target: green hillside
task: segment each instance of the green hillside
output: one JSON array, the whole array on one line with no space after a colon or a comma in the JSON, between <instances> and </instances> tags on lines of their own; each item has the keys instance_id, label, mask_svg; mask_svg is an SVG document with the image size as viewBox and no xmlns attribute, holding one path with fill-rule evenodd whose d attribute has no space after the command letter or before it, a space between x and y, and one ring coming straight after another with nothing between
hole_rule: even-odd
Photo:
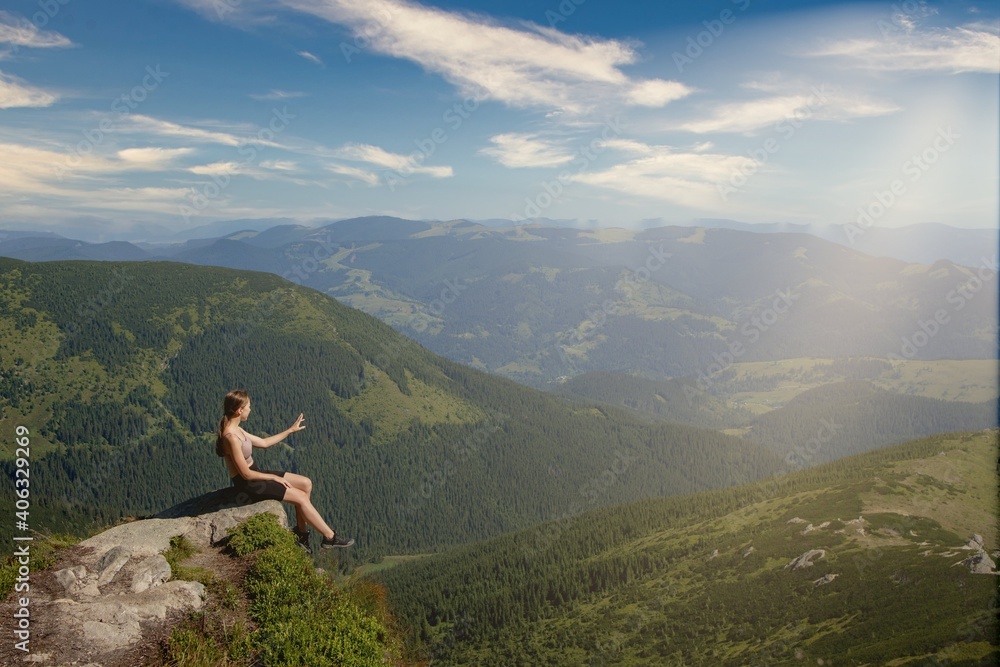
<instances>
[{"instance_id":1,"label":"green hillside","mask_svg":"<svg viewBox=\"0 0 1000 667\"><path fill-rule=\"evenodd\" d=\"M36 264L0 259L0 438L5 476L14 477L14 430L19 425L30 429L32 527L80 534L128 515L147 515L229 482L223 463L214 455L213 436L226 390L248 387L255 405L248 429L263 434L282 431L300 411L305 413L307 429L255 458L262 467L289 469L312 477L315 504L337 530L355 537L358 545L340 562L343 567L387 553L414 553L494 535L559 516L635 499L745 483L777 470L779 459L766 450L711 431L639 421L621 410L570 406L554 397L437 357L369 315L342 305L327 296L269 274L168 263L57 262Z\"/></svg>"},{"instance_id":2,"label":"green hillside","mask_svg":"<svg viewBox=\"0 0 1000 667\"><path fill-rule=\"evenodd\" d=\"M721 429L741 426L752 420L753 414L747 410L734 405L726 397L699 390L693 381L676 379L666 380L655 380L630 374L593 371L570 378L555 387L551 392L565 398L585 401L609 403L629 410L638 415L647 415L660 420Z\"/></svg>"},{"instance_id":3,"label":"green hillside","mask_svg":"<svg viewBox=\"0 0 1000 667\"><path fill-rule=\"evenodd\" d=\"M810 389L795 397L782 407L759 416L749 424L745 437L756 442L767 443L791 465L801 467L831 460L936 433L996 427L997 421L997 401L967 402L954 402L920 396L904 396L888 392L865 380L850 380Z\"/></svg>"},{"instance_id":4,"label":"green hillside","mask_svg":"<svg viewBox=\"0 0 1000 667\"><path fill-rule=\"evenodd\" d=\"M640 416L665 421L710 426L769 447L791 466L799 468L937 433L997 427L995 376L990 382L984 375L997 364L989 361L889 362L877 359L827 360L800 359L737 365L718 376L709 391L702 391L690 380L659 381L621 373L590 372L567 380L552 392L557 395L591 404L606 401ZM946 400L930 397L950 390L962 391L970 398L988 398L993 391L992 400ZM954 374L960 370L966 373L964 381Z\"/></svg>"},{"instance_id":5,"label":"green hillside","mask_svg":"<svg viewBox=\"0 0 1000 667\"><path fill-rule=\"evenodd\" d=\"M440 665L968 665L997 664L997 576L972 573L960 562L975 552L961 548L977 533L989 553L998 549L997 430L930 437L736 488L608 507L400 565L373 575L390 589L395 607L413 628L412 640ZM792 562L812 552L811 565L793 569Z\"/></svg>"}]
</instances>

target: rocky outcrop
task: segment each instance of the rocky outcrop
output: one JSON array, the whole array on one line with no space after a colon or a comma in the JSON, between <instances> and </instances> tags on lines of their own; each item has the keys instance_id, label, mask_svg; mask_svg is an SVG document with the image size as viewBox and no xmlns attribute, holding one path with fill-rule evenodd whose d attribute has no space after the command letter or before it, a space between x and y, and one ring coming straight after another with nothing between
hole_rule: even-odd
<instances>
[{"instance_id":1,"label":"rocky outcrop","mask_svg":"<svg viewBox=\"0 0 1000 667\"><path fill-rule=\"evenodd\" d=\"M826 551L822 549L813 549L807 551L798 557L793 559L787 564L783 568L794 570L792 571L814 566L813 559L821 559L825 557Z\"/></svg>"},{"instance_id":2,"label":"rocky outcrop","mask_svg":"<svg viewBox=\"0 0 1000 667\"><path fill-rule=\"evenodd\" d=\"M227 488L191 500L171 508L153 518L122 524L85 540L69 550L61 560L63 566L47 574L37 593L33 584L32 613L35 618L44 619L44 626L32 651L32 661L56 666L112 663L143 639L144 628L201 608L205 595L204 586L199 582L170 580L171 569L162 553L169 549L172 538L182 536L199 548L209 548L222 542L233 527L258 513L271 512L286 526L286 517L282 504L274 500L245 505Z\"/></svg>"},{"instance_id":3,"label":"rocky outcrop","mask_svg":"<svg viewBox=\"0 0 1000 667\"><path fill-rule=\"evenodd\" d=\"M989 554L985 551L984 540L982 536L974 533L970 540L960 549L976 551L977 552L954 565L963 565L969 568L970 572L974 574L999 574L996 569L996 564ZM955 552L951 552L950 555L955 555Z\"/></svg>"},{"instance_id":4,"label":"rocky outcrop","mask_svg":"<svg viewBox=\"0 0 1000 667\"><path fill-rule=\"evenodd\" d=\"M996 564L984 550L979 552L961 561L957 564L965 565L974 574L997 574L996 569Z\"/></svg>"},{"instance_id":5,"label":"rocky outcrop","mask_svg":"<svg viewBox=\"0 0 1000 667\"><path fill-rule=\"evenodd\" d=\"M813 581L814 587L817 587L823 585L828 584L835 580L840 574L834 573L829 574L825 575L821 578Z\"/></svg>"},{"instance_id":6,"label":"rocky outcrop","mask_svg":"<svg viewBox=\"0 0 1000 667\"><path fill-rule=\"evenodd\" d=\"M811 522L802 530L800 534L805 535L809 534L811 532L827 528L831 524L830 520L822 523L818 526L814 526Z\"/></svg>"},{"instance_id":7,"label":"rocky outcrop","mask_svg":"<svg viewBox=\"0 0 1000 667\"><path fill-rule=\"evenodd\" d=\"M969 550L980 551L984 551L984 544L983 537L978 534L974 534L970 540L966 544L963 548Z\"/></svg>"}]
</instances>

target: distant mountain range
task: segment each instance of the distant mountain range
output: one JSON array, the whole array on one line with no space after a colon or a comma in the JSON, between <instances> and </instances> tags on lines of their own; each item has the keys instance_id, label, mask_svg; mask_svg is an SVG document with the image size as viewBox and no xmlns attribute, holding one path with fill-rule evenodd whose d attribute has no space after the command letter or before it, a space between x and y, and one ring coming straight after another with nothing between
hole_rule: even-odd
<instances>
[{"instance_id":1,"label":"distant mountain range","mask_svg":"<svg viewBox=\"0 0 1000 667\"><path fill-rule=\"evenodd\" d=\"M968 239L980 259L966 267L945 258L926 265L876 257L808 234L783 232L759 233L716 227L660 227L643 230L587 229L531 225L492 227L468 221L429 222L382 217L342 220L319 227L289 224L170 244L112 242L92 244L49 236L12 235L0 245L0 254L32 261L64 259L154 259L265 271L314 288L376 316L436 352L454 360L543 388L561 379L592 371L627 372L656 380L692 376L708 387L714 374L734 362L805 357L995 358L997 350L995 247L985 246L986 231L925 226L936 235ZM868 243L897 234L898 247L916 247L919 227L902 230L868 230L862 238Z\"/></svg>"},{"instance_id":2,"label":"distant mountain range","mask_svg":"<svg viewBox=\"0 0 1000 667\"><path fill-rule=\"evenodd\" d=\"M998 229L969 229L938 223L922 223L893 228L879 227L876 220L867 226L782 223L748 223L734 219L698 219L693 225L680 225L761 233L786 233L807 234L849 247L873 256L899 259L907 262L931 264L941 259L968 266L974 266L981 262L983 254L997 247L1000 240ZM112 230L112 224L105 221L82 218L54 228L59 232L34 232L25 225L9 222L3 225L12 231L0 232L0 253L5 256L27 259L19 254L9 254L1 248L4 241L26 236L74 239L97 245L113 241L128 241L148 251L147 259L169 256L178 251L173 247L187 242L221 238L241 232L261 232L275 228L287 230L297 227L316 229L340 222L377 220L378 216L348 219L316 219L303 221L289 218L268 218L223 220L177 231L163 226L149 226L126 232ZM581 230L602 228L599 221L537 218L520 222L524 225ZM432 226L465 222L497 229L510 227L514 224L508 218L452 221L423 221ZM662 218L640 220L634 229L641 230L678 225L678 223ZM61 259L74 259L68 255Z\"/></svg>"}]
</instances>

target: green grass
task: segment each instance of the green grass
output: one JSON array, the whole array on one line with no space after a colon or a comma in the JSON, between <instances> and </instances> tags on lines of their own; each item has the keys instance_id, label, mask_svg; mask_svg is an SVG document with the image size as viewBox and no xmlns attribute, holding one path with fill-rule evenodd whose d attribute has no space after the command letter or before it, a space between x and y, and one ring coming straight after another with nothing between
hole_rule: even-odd
<instances>
[{"instance_id":1,"label":"green grass","mask_svg":"<svg viewBox=\"0 0 1000 667\"><path fill-rule=\"evenodd\" d=\"M206 568L182 565L185 561L198 552L197 548L182 536L174 536L170 542L170 548L163 554L171 568L172 579L188 581L197 581L209 586L215 580L215 573Z\"/></svg>"},{"instance_id":2,"label":"green grass","mask_svg":"<svg viewBox=\"0 0 1000 667\"><path fill-rule=\"evenodd\" d=\"M399 633L386 602L384 590L370 582L345 588L339 587L314 569L312 562L298 546L292 533L280 526L272 514L257 514L233 530L227 546L234 557L249 560L251 564L241 588L217 579L210 584L209 610L194 615L173 631L161 657L165 665L189 667L247 667L251 665L328 667L370 667L401 664ZM192 551L180 540L170 548L174 557L181 559Z\"/></svg>"},{"instance_id":3,"label":"green grass","mask_svg":"<svg viewBox=\"0 0 1000 667\"><path fill-rule=\"evenodd\" d=\"M373 441L377 444L386 444L410 427L414 420L424 424L452 423L456 424L473 423L484 420L486 416L484 412L466 401L420 381L407 371L406 378L410 393L406 395L384 372L369 364L366 371L373 380L359 394L348 399L337 399L337 404L353 419L359 421L369 421L374 424Z\"/></svg>"},{"instance_id":4,"label":"green grass","mask_svg":"<svg viewBox=\"0 0 1000 667\"><path fill-rule=\"evenodd\" d=\"M36 534L33 541L18 543L18 547L27 543L29 551L31 573L35 574L51 566L55 561L60 551L79 542L81 538L63 535L42 535ZM14 589L18 576L18 571L21 565L14 555L6 555L0 563L0 599L6 598Z\"/></svg>"},{"instance_id":5,"label":"green grass","mask_svg":"<svg viewBox=\"0 0 1000 667\"><path fill-rule=\"evenodd\" d=\"M382 572L407 563L429 556L431 554L414 554L410 555L395 555L385 556L377 562L367 563L356 568L352 573L352 578L360 578L378 572Z\"/></svg>"}]
</instances>

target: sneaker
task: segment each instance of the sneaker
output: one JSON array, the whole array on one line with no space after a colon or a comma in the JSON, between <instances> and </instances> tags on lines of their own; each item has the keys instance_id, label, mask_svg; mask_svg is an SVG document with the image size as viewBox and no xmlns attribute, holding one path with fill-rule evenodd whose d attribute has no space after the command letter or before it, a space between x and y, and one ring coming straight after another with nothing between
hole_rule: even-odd
<instances>
[{"instance_id":1,"label":"sneaker","mask_svg":"<svg viewBox=\"0 0 1000 667\"><path fill-rule=\"evenodd\" d=\"M325 549L340 548L344 548L352 546L355 542L353 538L349 539L345 539L334 532L333 538L326 538L324 537L321 543L321 548Z\"/></svg>"},{"instance_id":2,"label":"sneaker","mask_svg":"<svg viewBox=\"0 0 1000 667\"><path fill-rule=\"evenodd\" d=\"M312 554L312 550L309 541L310 533L308 529L304 532L300 532L296 529L293 529L293 532L296 537L298 546L310 554Z\"/></svg>"}]
</instances>

